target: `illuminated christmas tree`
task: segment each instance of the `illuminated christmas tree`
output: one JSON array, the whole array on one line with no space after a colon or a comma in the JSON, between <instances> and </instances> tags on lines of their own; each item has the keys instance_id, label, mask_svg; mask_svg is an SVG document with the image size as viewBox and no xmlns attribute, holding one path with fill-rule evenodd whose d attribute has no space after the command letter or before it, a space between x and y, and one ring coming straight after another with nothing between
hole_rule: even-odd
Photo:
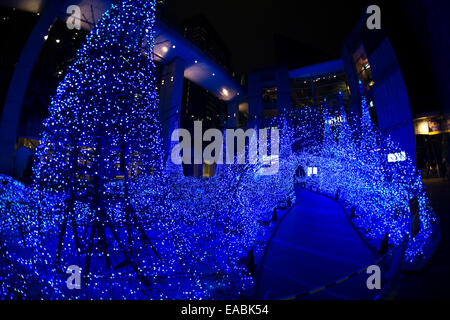
<instances>
[{"instance_id":1,"label":"illuminated christmas tree","mask_svg":"<svg viewBox=\"0 0 450 320\"><path fill-rule=\"evenodd\" d=\"M364 86L360 80L359 83L361 102L361 115L360 134L357 138L360 144L361 148L367 149L369 150L373 150L377 148L377 133L374 127L371 117L369 107L366 96Z\"/></svg>"},{"instance_id":2,"label":"illuminated christmas tree","mask_svg":"<svg viewBox=\"0 0 450 320\"><path fill-rule=\"evenodd\" d=\"M338 139L338 144L339 150L351 150L353 147L352 134L349 122L348 123L348 118L349 118L346 113L344 104L343 103L343 96L341 92L340 91L338 97L340 112L339 120Z\"/></svg>"},{"instance_id":3,"label":"illuminated christmas tree","mask_svg":"<svg viewBox=\"0 0 450 320\"><path fill-rule=\"evenodd\" d=\"M141 262L137 258L137 251L145 245L151 247L158 259L161 258L147 236L134 206L135 198L139 196L134 191L134 185L140 176L150 176L156 181L162 174L163 168L157 95L155 77L155 67L152 55L154 43L155 1L141 0L123 0L105 13L78 53L75 63L70 67L65 78L59 86L49 109L50 115L46 121L42 142L37 150L34 186L39 191L60 196L61 204L55 204L56 210L51 222L59 227L56 261L83 265L87 281L95 257L100 256L108 269L129 266L143 283Z\"/></svg>"},{"instance_id":4,"label":"illuminated christmas tree","mask_svg":"<svg viewBox=\"0 0 450 320\"><path fill-rule=\"evenodd\" d=\"M336 151L336 140L335 140L332 126L335 124L330 116L329 107L325 99L325 103L323 107L323 123L324 131L323 129L322 152L322 156L325 157L330 157L330 158L334 156Z\"/></svg>"}]
</instances>

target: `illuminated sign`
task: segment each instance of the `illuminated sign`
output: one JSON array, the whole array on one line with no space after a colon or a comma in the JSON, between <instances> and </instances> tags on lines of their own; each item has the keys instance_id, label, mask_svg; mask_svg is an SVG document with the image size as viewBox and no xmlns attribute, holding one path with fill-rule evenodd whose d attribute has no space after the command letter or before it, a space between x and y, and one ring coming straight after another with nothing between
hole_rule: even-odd
<instances>
[{"instance_id":1,"label":"illuminated sign","mask_svg":"<svg viewBox=\"0 0 450 320\"><path fill-rule=\"evenodd\" d=\"M404 152L400 152L398 153L389 154L388 157L388 162L390 163L401 162L406 161L406 153Z\"/></svg>"},{"instance_id":2,"label":"illuminated sign","mask_svg":"<svg viewBox=\"0 0 450 320\"><path fill-rule=\"evenodd\" d=\"M339 117L334 117L328 120L327 119L327 123L331 125L335 125L339 123L343 123L344 121L343 117L341 116L337 116Z\"/></svg>"},{"instance_id":3,"label":"illuminated sign","mask_svg":"<svg viewBox=\"0 0 450 320\"><path fill-rule=\"evenodd\" d=\"M418 135L427 135L429 134L429 130L428 121L424 120L424 121L417 122L415 125L415 133Z\"/></svg>"},{"instance_id":4,"label":"illuminated sign","mask_svg":"<svg viewBox=\"0 0 450 320\"><path fill-rule=\"evenodd\" d=\"M307 171L307 175L310 176L319 174L318 173L318 168L316 167L308 167Z\"/></svg>"},{"instance_id":5,"label":"illuminated sign","mask_svg":"<svg viewBox=\"0 0 450 320\"><path fill-rule=\"evenodd\" d=\"M434 135L443 133L448 132L450 132L450 119L448 118L444 118L444 119L434 117L436 118L430 118L417 121L417 119L414 124L415 132L416 135Z\"/></svg>"},{"instance_id":6,"label":"illuminated sign","mask_svg":"<svg viewBox=\"0 0 450 320\"><path fill-rule=\"evenodd\" d=\"M437 133L441 131L440 121L438 120L429 120L428 122L429 132L432 133Z\"/></svg>"}]
</instances>

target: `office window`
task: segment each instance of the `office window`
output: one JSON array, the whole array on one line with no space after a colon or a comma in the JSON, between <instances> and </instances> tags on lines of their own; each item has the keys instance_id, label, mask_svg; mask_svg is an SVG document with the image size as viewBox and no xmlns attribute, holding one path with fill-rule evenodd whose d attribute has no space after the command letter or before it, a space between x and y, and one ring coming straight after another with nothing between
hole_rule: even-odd
<instances>
[{"instance_id":1,"label":"office window","mask_svg":"<svg viewBox=\"0 0 450 320\"><path fill-rule=\"evenodd\" d=\"M277 88L275 87L271 87L267 88L263 88L262 93L263 102L266 103L271 103L276 104L277 102Z\"/></svg>"},{"instance_id":2,"label":"office window","mask_svg":"<svg viewBox=\"0 0 450 320\"><path fill-rule=\"evenodd\" d=\"M353 55L354 65L355 63L355 68L359 78L366 88L367 92L374 84L374 83L372 75L371 66L366 53L364 46L361 45L355 52Z\"/></svg>"}]
</instances>

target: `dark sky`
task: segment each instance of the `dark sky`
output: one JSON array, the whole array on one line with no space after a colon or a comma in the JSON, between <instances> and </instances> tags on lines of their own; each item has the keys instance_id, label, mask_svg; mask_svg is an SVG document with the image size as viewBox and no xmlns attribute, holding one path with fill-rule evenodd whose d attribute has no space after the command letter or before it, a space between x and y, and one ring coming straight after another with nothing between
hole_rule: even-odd
<instances>
[{"instance_id":1,"label":"dark sky","mask_svg":"<svg viewBox=\"0 0 450 320\"><path fill-rule=\"evenodd\" d=\"M366 8L366 0L308 0L208 0L168 0L161 12L162 16L172 25L180 25L183 20L198 14L205 15L230 49L234 70L241 72L247 72L259 67L282 62L289 62L292 68L332 59L339 58L342 43Z\"/></svg>"}]
</instances>

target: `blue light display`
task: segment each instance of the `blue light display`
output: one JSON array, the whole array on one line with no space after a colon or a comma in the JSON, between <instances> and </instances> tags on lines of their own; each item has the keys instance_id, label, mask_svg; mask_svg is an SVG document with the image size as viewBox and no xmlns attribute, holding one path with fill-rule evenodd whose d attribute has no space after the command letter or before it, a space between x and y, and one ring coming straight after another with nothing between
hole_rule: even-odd
<instances>
[{"instance_id":1,"label":"blue light display","mask_svg":"<svg viewBox=\"0 0 450 320\"><path fill-rule=\"evenodd\" d=\"M371 237L381 238L387 231L396 245L409 233L409 202L410 197L419 196L421 234L410 244L407 257L411 259L420 254L435 219L426 197L420 177L411 161L389 162L387 155L400 152L399 146L373 129L366 101L362 100L363 116L351 125L343 107L339 111L340 123L330 122L331 111L325 105L322 117L314 107L290 111L275 119L273 125L280 129L279 173L271 176L259 175L261 165L226 165L220 165L214 178L203 180L182 176L178 171L168 169L163 155L153 59L155 1L139 0L123 0L105 13L81 49L52 101L41 142L37 150L33 184L28 188L8 177L0 176L0 294L3 299L210 299L235 298L251 289L254 279L245 266L246 255L256 246L265 221L270 221L273 210L280 201L294 200L294 174L299 166L317 168L317 174L303 178L305 183L333 193L339 192L341 197L358 208L360 222ZM81 290L68 290L66 268L71 265L80 265L83 276Z\"/></svg>"},{"instance_id":2,"label":"blue light display","mask_svg":"<svg viewBox=\"0 0 450 320\"><path fill-rule=\"evenodd\" d=\"M309 108L293 111L283 115L275 121L281 122L288 118L293 125L295 151L297 165L302 166L305 170L309 167L317 168L317 174L304 176L300 181L327 194L338 195L339 199L356 208L359 216L354 222L357 226L363 229L369 239L381 240L388 233L391 246L399 246L405 237L410 237L411 223L410 200L417 197L419 202L421 230L418 236L410 241L406 254L407 261L411 262L426 255L424 251L428 240L433 232L433 224L437 222L437 218L429 203L420 174L408 156L401 161L391 162L392 154L405 153L391 138L383 135L373 125L362 86L361 84L362 114L361 118L355 115L347 116L340 96L341 105L337 110L333 110L325 103L320 110Z\"/></svg>"},{"instance_id":3,"label":"blue light display","mask_svg":"<svg viewBox=\"0 0 450 320\"><path fill-rule=\"evenodd\" d=\"M26 188L8 177L2 177L1 198L2 243L0 268L2 297L26 299L197 299L237 297L252 286L253 280L245 266L246 255L254 246L261 228L260 220L269 220L271 212L280 200L286 200L293 188L292 174L264 177L257 175L260 165L224 165L216 177L203 181L178 175L176 170L167 169L163 157L153 58L155 1L124 0L107 11L91 33L57 90L49 109L50 116L45 122L45 129L36 153L33 186ZM81 290L67 290L67 266L80 265L83 278Z\"/></svg>"}]
</instances>

